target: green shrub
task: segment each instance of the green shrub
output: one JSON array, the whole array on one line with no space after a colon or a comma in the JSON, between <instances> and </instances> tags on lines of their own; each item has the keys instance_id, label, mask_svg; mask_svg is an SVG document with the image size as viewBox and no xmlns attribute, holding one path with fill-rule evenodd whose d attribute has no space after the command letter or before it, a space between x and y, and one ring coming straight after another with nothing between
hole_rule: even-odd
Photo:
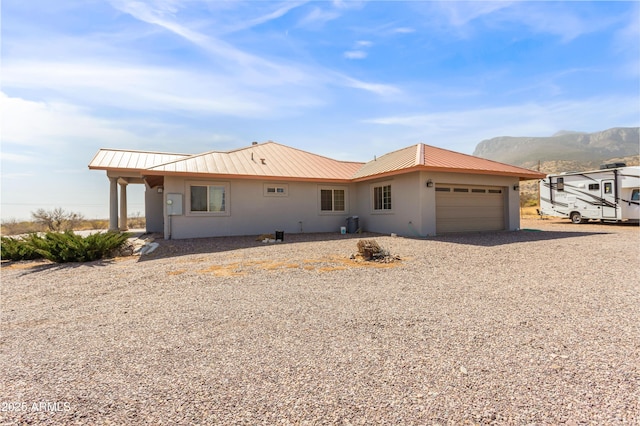
<instances>
[{"instance_id":1,"label":"green shrub","mask_svg":"<svg viewBox=\"0 0 640 426\"><path fill-rule=\"evenodd\" d=\"M21 257L21 253L31 256L35 255L58 263L71 262L84 262L102 259L123 245L128 238L130 234L117 232L97 233L84 237L69 231L63 233L48 232L42 236L33 233L22 239L14 239L3 237L2 243L2 257L5 258L5 240L11 240L7 245L7 258L14 260L26 260L38 257ZM10 253L14 256L9 257Z\"/></svg>"},{"instance_id":2,"label":"green shrub","mask_svg":"<svg viewBox=\"0 0 640 426\"><path fill-rule=\"evenodd\" d=\"M43 256L35 251L35 249L31 244L26 243L24 239L12 237L1 237L0 250L0 257L4 260L32 260L42 258Z\"/></svg>"}]
</instances>

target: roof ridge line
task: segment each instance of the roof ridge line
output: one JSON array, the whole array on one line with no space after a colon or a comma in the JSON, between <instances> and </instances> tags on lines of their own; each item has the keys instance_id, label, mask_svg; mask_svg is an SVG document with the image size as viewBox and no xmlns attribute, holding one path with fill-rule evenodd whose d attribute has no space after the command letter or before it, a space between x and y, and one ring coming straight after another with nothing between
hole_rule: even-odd
<instances>
[{"instance_id":1,"label":"roof ridge line","mask_svg":"<svg viewBox=\"0 0 640 426\"><path fill-rule=\"evenodd\" d=\"M144 169L145 170L152 170L158 167L167 166L165 165L173 164L188 160L195 158L213 154L229 155L229 152L213 150L197 154L192 154L188 155L184 158L182 158L154 165Z\"/></svg>"},{"instance_id":2,"label":"roof ridge line","mask_svg":"<svg viewBox=\"0 0 640 426\"><path fill-rule=\"evenodd\" d=\"M416 166L425 164L424 157L424 144L422 143L418 143L416 148L416 155L415 164Z\"/></svg>"},{"instance_id":3,"label":"roof ridge line","mask_svg":"<svg viewBox=\"0 0 640 426\"><path fill-rule=\"evenodd\" d=\"M293 150L301 153L306 154L340 163L362 164L363 166L366 162L351 160L341 160L330 157L326 155L318 154L304 149L298 148L280 143L272 140L267 141L258 143L255 145L239 148L225 153L229 154L266 145L269 144L276 145L283 148Z\"/></svg>"},{"instance_id":4,"label":"roof ridge line","mask_svg":"<svg viewBox=\"0 0 640 426\"><path fill-rule=\"evenodd\" d=\"M436 147L436 146L424 144L424 145L434 149L446 151L456 154L477 159L501 165L535 172L535 170L529 169L524 167L511 164L494 160L473 155L451 150L451 149Z\"/></svg>"}]
</instances>

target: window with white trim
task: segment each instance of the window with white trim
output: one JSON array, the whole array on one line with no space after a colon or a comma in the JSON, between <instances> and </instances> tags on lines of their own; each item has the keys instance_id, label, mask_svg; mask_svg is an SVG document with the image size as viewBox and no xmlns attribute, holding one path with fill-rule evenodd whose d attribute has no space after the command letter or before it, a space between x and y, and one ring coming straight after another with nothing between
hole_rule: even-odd
<instances>
[{"instance_id":1,"label":"window with white trim","mask_svg":"<svg viewBox=\"0 0 640 426\"><path fill-rule=\"evenodd\" d=\"M276 184L264 183L264 196L283 197L288 196L288 184Z\"/></svg>"},{"instance_id":2,"label":"window with white trim","mask_svg":"<svg viewBox=\"0 0 640 426\"><path fill-rule=\"evenodd\" d=\"M373 197L372 195L373 203L373 211L392 211L391 184L384 184L382 185L372 187Z\"/></svg>"},{"instance_id":3,"label":"window with white trim","mask_svg":"<svg viewBox=\"0 0 640 426\"><path fill-rule=\"evenodd\" d=\"M213 182L211 183L197 182L188 183L189 207L189 213L194 214L229 215L228 206L229 183Z\"/></svg>"},{"instance_id":4,"label":"window with white trim","mask_svg":"<svg viewBox=\"0 0 640 426\"><path fill-rule=\"evenodd\" d=\"M320 212L325 213L337 212L344 213L346 210L346 200L347 192L345 188L323 187L319 188L320 204Z\"/></svg>"}]
</instances>

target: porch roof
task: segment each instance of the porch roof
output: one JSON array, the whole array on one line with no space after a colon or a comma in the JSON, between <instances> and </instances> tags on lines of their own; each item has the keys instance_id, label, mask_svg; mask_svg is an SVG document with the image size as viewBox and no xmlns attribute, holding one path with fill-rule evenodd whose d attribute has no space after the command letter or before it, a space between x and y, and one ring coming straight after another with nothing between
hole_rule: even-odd
<instances>
[{"instance_id":1,"label":"porch roof","mask_svg":"<svg viewBox=\"0 0 640 426\"><path fill-rule=\"evenodd\" d=\"M189 154L185 154L158 152L112 149L100 149L89 164L89 169L98 170L145 170L152 166L184 158L189 157Z\"/></svg>"}]
</instances>

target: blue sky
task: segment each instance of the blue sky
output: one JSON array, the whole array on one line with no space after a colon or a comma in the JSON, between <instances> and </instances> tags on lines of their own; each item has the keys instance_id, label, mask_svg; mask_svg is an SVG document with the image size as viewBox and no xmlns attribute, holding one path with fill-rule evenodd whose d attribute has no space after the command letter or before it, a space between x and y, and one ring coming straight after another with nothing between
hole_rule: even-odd
<instances>
[{"instance_id":1,"label":"blue sky","mask_svg":"<svg viewBox=\"0 0 640 426\"><path fill-rule=\"evenodd\" d=\"M594 131L640 124L640 2L381 2L371 1L297 2L197 0L3 0L2 5L2 166L1 219L29 219L31 210L60 207L93 218L108 218L108 180L103 172L88 170L87 165L100 147L192 153L234 149L269 140L343 160L363 161L419 142L471 154L479 141L497 136L549 136L560 130ZM129 192L129 213L143 212L142 185L132 185Z\"/></svg>"}]
</instances>

